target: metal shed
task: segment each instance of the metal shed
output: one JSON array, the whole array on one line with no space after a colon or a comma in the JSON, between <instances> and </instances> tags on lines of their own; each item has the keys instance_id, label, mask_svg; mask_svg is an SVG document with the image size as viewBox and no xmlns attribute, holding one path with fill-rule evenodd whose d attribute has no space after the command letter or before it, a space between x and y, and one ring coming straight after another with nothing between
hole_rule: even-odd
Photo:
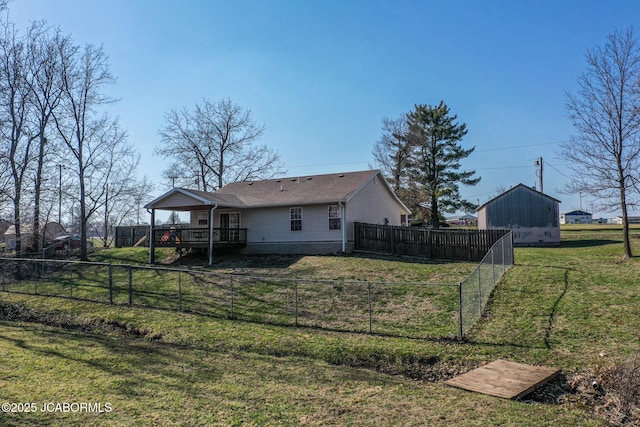
<instances>
[{"instance_id":1,"label":"metal shed","mask_svg":"<svg viewBox=\"0 0 640 427\"><path fill-rule=\"evenodd\" d=\"M521 183L487 202L478 209L478 229L512 229L514 245L525 246L557 246L560 242L559 200L556 199L522 184Z\"/></svg>"}]
</instances>

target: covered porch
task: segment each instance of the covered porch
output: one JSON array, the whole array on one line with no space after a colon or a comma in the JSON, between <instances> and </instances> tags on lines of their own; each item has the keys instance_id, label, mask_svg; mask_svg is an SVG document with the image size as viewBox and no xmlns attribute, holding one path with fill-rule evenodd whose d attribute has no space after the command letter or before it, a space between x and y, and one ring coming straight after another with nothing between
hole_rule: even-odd
<instances>
[{"instance_id":1,"label":"covered porch","mask_svg":"<svg viewBox=\"0 0 640 427\"><path fill-rule=\"evenodd\" d=\"M163 247L172 247L188 249L195 248L201 249L209 247L210 231L208 228L197 228L157 226L153 228L153 243L156 248ZM213 243L216 248L240 248L246 246L247 228L213 228Z\"/></svg>"},{"instance_id":2,"label":"covered porch","mask_svg":"<svg viewBox=\"0 0 640 427\"><path fill-rule=\"evenodd\" d=\"M227 208L240 209L244 207L235 197L223 196L205 192L180 188L175 188L144 206L151 215L149 249L149 263L155 264L155 248L170 247L189 249L195 248L208 250L209 265L213 264L214 250L246 247L247 237L247 228L239 228L239 224L215 224L215 211L219 208L225 209ZM189 226L178 226L156 225L156 210L168 211L189 212L191 217Z\"/></svg>"}]
</instances>

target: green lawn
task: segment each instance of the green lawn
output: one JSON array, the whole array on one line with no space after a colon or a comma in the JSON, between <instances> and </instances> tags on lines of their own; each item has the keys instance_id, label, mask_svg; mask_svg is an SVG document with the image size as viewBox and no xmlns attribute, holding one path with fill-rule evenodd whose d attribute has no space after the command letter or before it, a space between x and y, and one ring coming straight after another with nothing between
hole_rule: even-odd
<instances>
[{"instance_id":1,"label":"green lawn","mask_svg":"<svg viewBox=\"0 0 640 427\"><path fill-rule=\"evenodd\" d=\"M594 393L576 385L581 378L595 378L609 367L621 364L637 353L640 312L637 289L640 270L639 259L623 260L619 234L615 229L604 236L594 236L592 232L563 230L563 244L558 248L516 248L516 266L508 271L495 293L489 313L471 332L468 342L399 338L272 325L168 311L85 302L81 300L0 293L0 317L21 320L0 322L0 384L5 402L109 402L112 409L109 413L5 413L2 425L399 425L536 425L607 425L601 415L609 409L594 407ZM375 280L443 277L443 281L464 277L470 266L416 264L397 259L392 260L349 257L302 257L294 262L273 265L264 258L219 261L219 271L294 277L305 271L306 277L331 278L369 277ZM441 384L446 378L497 358L559 367L574 389L556 396L552 403L513 402L453 389ZM145 259L140 253L116 254L120 257ZM634 250L640 251L639 239L633 238Z\"/></svg>"}]
</instances>

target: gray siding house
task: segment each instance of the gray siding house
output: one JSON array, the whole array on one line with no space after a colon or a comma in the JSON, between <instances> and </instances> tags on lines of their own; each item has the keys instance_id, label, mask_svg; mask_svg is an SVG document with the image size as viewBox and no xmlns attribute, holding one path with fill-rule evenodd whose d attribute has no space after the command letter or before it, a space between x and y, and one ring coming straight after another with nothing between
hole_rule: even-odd
<instances>
[{"instance_id":1,"label":"gray siding house","mask_svg":"<svg viewBox=\"0 0 640 427\"><path fill-rule=\"evenodd\" d=\"M410 212L393 192L378 170L237 182L227 185L212 193L176 187L145 206L152 214L151 224L155 224L155 210L190 211L190 223L188 227L174 230L153 226L150 262L153 262L153 248L161 246L200 247L209 249L211 264L213 249L231 245L241 252L250 254L273 253L314 254L337 252L351 252L354 242L354 222L395 225L406 225Z\"/></svg>"},{"instance_id":2,"label":"gray siding house","mask_svg":"<svg viewBox=\"0 0 640 427\"><path fill-rule=\"evenodd\" d=\"M588 224L592 223L592 214L584 211L578 210L574 210L567 212L562 212L560 215L560 224Z\"/></svg>"},{"instance_id":3,"label":"gray siding house","mask_svg":"<svg viewBox=\"0 0 640 427\"><path fill-rule=\"evenodd\" d=\"M525 246L556 246L560 244L559 200L542 193L522 184L519 184L482 205L478 211L478 229L512 229L514 245Z\"/></svg>"}]
</instances>

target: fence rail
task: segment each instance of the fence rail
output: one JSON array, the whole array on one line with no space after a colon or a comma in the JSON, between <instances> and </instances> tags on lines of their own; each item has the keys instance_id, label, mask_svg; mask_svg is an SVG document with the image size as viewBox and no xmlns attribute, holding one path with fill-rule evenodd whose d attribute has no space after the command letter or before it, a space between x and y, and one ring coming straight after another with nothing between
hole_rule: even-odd
<instances>
[{"instance_id":1,"label":"fence rail","mask_svg":"<svg viewBox=\"0 0 640 427\"><path fill-rule=\"evenodd\" d=\"M495 243L511 231L507 230L436 230L419 227L405 227L368 224L355 222L355 249L397 255L403 255L427 258L437 258L472 261L480 261Z\"/></svg>"},{"instance_id":2,"label":"fence rail","mask_svg":"<svg viewBox=\"0 0 640 427\"><path fill-rule=\"evenodd\" d=\"M283 277L264 277L224 274L209 271L72 261L65 260L0 258L0 266L3 270L0 280L0 291L77 299L118 305L155 308L187 312L221 318L237 319L272 324L320 328L339 331L371 333L418 338L455 336L464 337L479 318L496 283L513 262L511 239L509 234L495 244L474 272L463 282L454 284L405 283L345 280L324 280Z\"/></svg>"}]
</instances>

